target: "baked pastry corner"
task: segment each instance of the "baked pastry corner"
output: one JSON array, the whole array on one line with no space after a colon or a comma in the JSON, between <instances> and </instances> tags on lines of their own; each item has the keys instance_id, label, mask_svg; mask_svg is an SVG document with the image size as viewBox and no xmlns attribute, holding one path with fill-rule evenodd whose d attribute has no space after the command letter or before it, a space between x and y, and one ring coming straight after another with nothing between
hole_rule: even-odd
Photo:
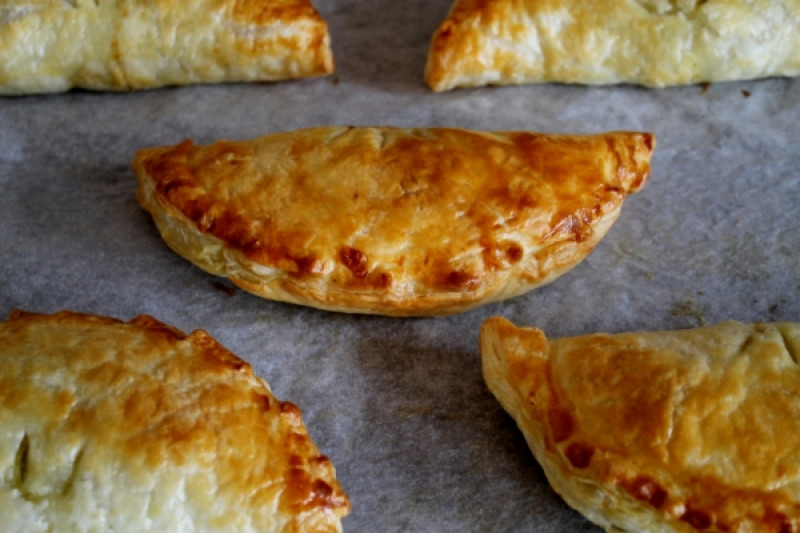
<instances>
[{"instance_id":1,"label":"baked pastry corner","mask_svg":"<svg viewBox=\"0 0 800 533\"><path fill-rule=\"evenodd\" d=\"M331 461L319 452L308 435L297 406L277 399L247 364L200 330L188 335L145 315L126 323L109 318L64 311L50 315L15 311L0 327L0 529L30 533L64 531L277 532L297 531L340 532L342 519L351 506L337 479Z\"/></svg>"},{"instance_id":2,"label":"baked pastry corner","mask_svg":"<svg viewBox=\"0 0 800 533\"><path fill-rule=\"evenodd\" d=\"M496 316L484 322L480 338L484 377L490 390L517 423L555 491L585 516L608 531L653 532L731 531L792 532L800 529L800 445L794 437L800 429L800 325L793 323L747 324L732 322L679 331L596 334L552 340L537 328L520 328Z\"/></svg>"},{"instance_id":3,"label":"baked pastry corner","mask_svg":"<svg viewBox=\"0 0 800 533\"><path fill-rule=\"evenodd\" d=\"M188 84L284 80L329 74L335 69L327 24L309 0L196 0L192 2L139 0L124 1L60 0L6 0L0 4L0 94L52 93L77 88L101 91L122 91Z\"/></svg>"},{"instance_id":4,"label":"baked pastry corner","mask_svg":"<svg viewBox=\"0 0 800 533\"><path fill-rule=\"evenodd\" d=\"M597 0L590 2L574 0L455 0L448 15L432 37L425 69L425 80L435 92L459 87L552 82L583 84L615 84L626 83L654 87L800 74L800 31L800 0Z\"/></svg>"}]
</instances>

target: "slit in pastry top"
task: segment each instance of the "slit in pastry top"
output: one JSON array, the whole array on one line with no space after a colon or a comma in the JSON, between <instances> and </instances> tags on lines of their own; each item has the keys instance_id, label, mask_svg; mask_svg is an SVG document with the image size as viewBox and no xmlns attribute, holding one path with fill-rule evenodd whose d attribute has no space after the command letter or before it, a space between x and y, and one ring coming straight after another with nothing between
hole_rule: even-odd
<instances>
[{"instance_id":1,"label":"slit in pastry top","mask_svg":"<svg viewBox=\"0 0 800 533\"><path fill-rule=\"evenodd\" d=\"M449 128L409 129L385 127L319 127L267 135L250 141L219 141L205 147L186 141L178 145L142 149L132 163L139 182L138 197L170 248L210 273L229 277L236 285L263 297L337 311L401 316L450 314L482 304L515 296L555 279L586 256L616 220L626 195L640 189L648 179L655 140L652 134L619 132L593 135L559 135L524 132L483 132Z\"/></svg>"}]
</instances>

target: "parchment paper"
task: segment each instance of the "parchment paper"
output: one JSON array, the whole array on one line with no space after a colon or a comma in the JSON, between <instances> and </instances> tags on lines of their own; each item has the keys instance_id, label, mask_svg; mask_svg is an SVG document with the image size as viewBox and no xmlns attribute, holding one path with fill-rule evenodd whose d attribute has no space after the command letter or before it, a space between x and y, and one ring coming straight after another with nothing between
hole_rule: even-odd
<instances>
[{"instance_id":1,"label":"parchment paper","mask_svg":"<svg viewBox=\"0 0 800 533\"><path fill-rule=\"evenodd\" d=\"M537 325L553 337L603 331L683 328L730 319L745 321L800 320L799 210L800 206L800 80L776 79L654 90L636 88L538 85L431 93L421 79L429 40L450 5L448 0L427 0L354 2L319 0L316 5L329 22L337 65L336 76L293 82L183 87L124 94L75 91L66 94L0 99L0 316L15 308L51 313L63 308L129 319L144 312L186 331L203 328L253 366L280 398L299 404L314 441L333 461L354 509L343 522L346 532L598 531L553 493L514 424L486 389L481 377L477 340L482 320L500 314L521 325ZM330 313L259 299L201 271L169 250L135 199L136 182L129 165L136 149L153 145L249 138L272 132L326 124L421 126L452 126L492 130L520 129L551 132L654 131L658 139L651 181L640 193L629 197L617 223L586 261L550 285L512 300L447 318L400 319Z\"/></svg>"}]
</instances>

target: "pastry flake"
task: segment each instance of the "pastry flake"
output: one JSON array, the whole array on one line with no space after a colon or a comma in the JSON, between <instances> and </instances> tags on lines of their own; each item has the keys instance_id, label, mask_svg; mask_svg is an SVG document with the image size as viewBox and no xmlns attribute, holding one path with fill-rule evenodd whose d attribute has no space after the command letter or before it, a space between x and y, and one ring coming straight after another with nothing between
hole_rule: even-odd
<instances>
[{"instance_id":1,"label":"pastry flake","mask_svg":"<svg viewBox=\"0 0 800 533\"><path fill-rule=\"evenodd\" d=\"M138 200L150 212L164 240L173 250L210 273L229 277L236 285L263 297L336 311L404 316L449 314L520 294L557 278L587 255L616 220L626 195L641 188L649 176L649 162L655 141L651 134L552 135L523 132L481 132L447 128L429 129L321 127L269 135L249 141L220 141L208 146L195 146L190 140L176 146L143 149L136 154L133 167L139 181Z\"/></svg>"},{"instance_id":2,"label":"pastry flake","mask_svg":"<svg viewBox=\"0 0 800 533\"><path fill-rule=\"evenodd\" d=\"M126 532L161 531L280 532L297 531L338 532L350 506L329 459L319 453L308 434L297 406L276 399L266 383L253 374L252 368L201 330L186 335L145 315L126 323L104 317L67 312L45 315L16 311L0 327L0 512L4 531L109 531Z\"/></svg>"},{"instance_id":3,"label":"pastry flake","mask_svg":"<svg viewBox=\"0 0 800 533\"><path fill-rule=\"evenodd\" d=\"M585 84L609 84L628 83L654 87L800 74L800 30L800 0L604 0L600 1L563 0L457 0L432 38L425 73L426 82L435 92L461 87L549 82Z\"/></svg>"},{"instance_id":4,"label":"pastry flake","mask_svg":"<svg viewBox=\"0 0 800 533\"><path fill-rule=\"evenodd\" d=\"M118 91L197 83L280 80L330 74L334 67L327 24L308 0L203 0L191 2L138 0L0 0L0 94L51 93L73 88Z\"/></svg>"},{"instance_id":5,"label":"pastry flake","mask_svg":"<svg viewBox=\"0 0 800 533\"><path fill-rule=\"evenodd\" d=\"M587 335L552 340L537 328L519 328L497 316L484 322L480 340L485 383L516 422L556 492L571 506L608 531L655 532L728 531L747 532L791 532L800 529L800 445L794 437L800 430L800 325L793 323L749 324L727 322L707 327L677 331Z\"/></svg>"}]
</instances>

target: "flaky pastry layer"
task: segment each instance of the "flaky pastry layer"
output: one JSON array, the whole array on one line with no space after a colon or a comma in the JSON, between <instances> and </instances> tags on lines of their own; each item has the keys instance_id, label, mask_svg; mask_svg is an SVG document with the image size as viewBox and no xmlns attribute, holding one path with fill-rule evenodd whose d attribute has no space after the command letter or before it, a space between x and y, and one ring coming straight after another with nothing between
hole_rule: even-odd
<instances>
[{"instance_id":1,"label":"flaky pastry layer","mask_svg":"<svg viewBox=\"0 0 800 533\"><path fill-rule=\"evenodd\" d=\"M307 432L297 406L274 398L266 383L254 375L250 367L201 330L186 335L145 315L126 323L107 318L63 311L49 316L16 311L0 327L0 508L1 530L30 533L87 531L146 532L340 532L340 518L349 512L349 501L337 481L332 463L316 449Z\"/></svg>"},{"instance_id":2,"label":"flaky pastry layer","mask_svg":"<svg viewBox=\"0 0 800 533\"><path fill-rule=\"evenodd\" d=\"M177 146L143 149L132 162L139 182L138 198L171 248L208 272L229 277L235 284L266 298L308 305L329 310L402 316L449 314L520 294L555 279L587 255L617 218L626 195L639 189L648 177L654 137L646 133L615 133L581 136L507 132L489 133L447 128L431 129L321 127L264 136L250 141L222 141L199 147L188 141Z\"/></svg>"},{"instance_id":3,"label":"flaky pastry layer","mask_svg":"<svg viewBox=\"0 0 800 533\"><path fill-rule=\"evenodd\" d=\"M334 68L327 25L308 0L198 0L190 2L169 0L0 0L0 94L41 93L63 91L75 87L96 90L127 90L196 83L279 80L329 74Z\"/></svg>"},{"instance_id":4,"label":"flaky pastry layer","mask_svg":"<svg viewBox=\"0 0 800 533\"><path fill-rule=\"evenodd\" d=\"M587 335L553 340L536 328L519 328L497 316L486 321L481 332L482 369L489 388L516 421L554 489L573 507L608 531L650 532L794 532L800 530L800 445L795 437L800 430L800 323L747 324L728 322L713 326L677 331Z\"/></svg>"},{"instance_id":5,"label":"flaky pastry layer","mask_svg":"<svg viewBox=\"0 0 800 533\"><path fill-rule=\"evenodd\" d=\"M549 82L588 84L633 83L652 87L777 76L797 76L800 71L800 0L456 0L449 14L432 37L425 73L426 81L434 91L443 91L458 87Z\"/></svg>"}]
</instances>

